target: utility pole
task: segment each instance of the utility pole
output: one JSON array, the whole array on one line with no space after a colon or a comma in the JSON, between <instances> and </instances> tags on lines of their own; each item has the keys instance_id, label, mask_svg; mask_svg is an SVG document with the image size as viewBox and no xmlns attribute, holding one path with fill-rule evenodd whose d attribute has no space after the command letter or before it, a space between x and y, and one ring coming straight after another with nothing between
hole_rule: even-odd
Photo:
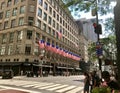
<instances>
[{"instance_id":1,"label":"utility pole","mask_svg":"<svg viewBox=\"0 0 120 93\"><path fill-rule=\"evenodd\" d=\"M101 70L102 62L102 61L99 55L98 54L98 59L99 69L99 73L101 79L102 68ZM96 21L97 27L99 25L98 16L98 0L96 0ZM97 37L98 37L97 41L100 45L100 38L99 33L100 35L99 31L97 31ZM100 29L96 29L98 30Z\"/></svg>"},{"instance_id":2,"label":"utility pole","mask_svg":"<svg viewBox=\"0 0 120 93\"><path fill-rule=\"evenodd\" d=\"M96 45L97 49L95 50L97 50L97 54L99 67L99 75L101 78L102 68L101 70L102 62L102 61L100 57L101 57L102 53L102 46L100 42L100 34L102 34L102 28L100 24L99 25L98 16L98 0L96 0L95 3L95 11L93 11L92 15L95 16L96 16L96 23L93 24L95 32L97 35L97 40ZM95 13L94 14L94 12L95 12Z\"/></svg>"}]
</instances>

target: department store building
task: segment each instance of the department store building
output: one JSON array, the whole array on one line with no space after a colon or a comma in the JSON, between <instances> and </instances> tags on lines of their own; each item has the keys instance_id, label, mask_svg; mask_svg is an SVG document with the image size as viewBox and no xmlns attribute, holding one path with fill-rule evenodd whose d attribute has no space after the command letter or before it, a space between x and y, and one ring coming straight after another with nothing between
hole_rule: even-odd
<instances>
[{"instance_id":1,"label":"department store building","mask_svg":"<svg viewBox=\"0 0 120 93\"><path fill-rule=\"evenodd\" d=\"M35 73L40 70L40 73L45 72L49 74L57 75L61 75L65 72L69 72L69 74L79 74L79 59L80 61L79 40L80 28L69 13L67 9L62 8L61 5L62 4L61 0L0 0L0 70L8 69L12 69L14 73L14 75L20 75L20 74L22 70L25 75L26 71L32 71Z\"/></svg>"}]
</instances>

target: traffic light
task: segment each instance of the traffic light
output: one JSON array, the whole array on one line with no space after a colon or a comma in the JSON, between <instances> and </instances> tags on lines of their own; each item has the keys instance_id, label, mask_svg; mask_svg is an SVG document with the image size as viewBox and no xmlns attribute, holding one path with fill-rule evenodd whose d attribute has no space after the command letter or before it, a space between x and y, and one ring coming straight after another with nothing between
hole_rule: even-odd
<instances>
[{"instance_id":1,"label":"traffic light","mask_svg":"<svg viewBox=\"0 0 120 93\"><path fill-rule=\"evenodd\" d=\"M93 23L94 31L96 34L102 34L102 28L101 24L99 24Z\"/></svg>"}]
</instances>

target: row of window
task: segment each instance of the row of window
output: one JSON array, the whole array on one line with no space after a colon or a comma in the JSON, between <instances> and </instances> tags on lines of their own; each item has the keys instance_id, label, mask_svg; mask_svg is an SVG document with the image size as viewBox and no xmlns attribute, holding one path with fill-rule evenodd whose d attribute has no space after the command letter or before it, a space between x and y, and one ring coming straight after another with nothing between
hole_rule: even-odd
<instances>
[{"instance_id":1,"label":"row of window","mask_svg":"<svg viewBox=\"0 0 120 93\"><path fill-rule=\"evenodd\" d=\"M0 6L1 4L0 9L5 9L7 7L12 6L12 1L14 5L19 3L19 1L23 2L27 0L6 0L4 1L4 2L1 2ZM5 2L5 1L7 1L8 2Z\"/></svg>"},{"instance_id":2,"label":"row of window","mask_svg":"<svg viewBox=\"0 0 120 93\"><path fill-rule=\"evenodd\" d=\"M70 38L71 41L76 42L77 42L77 39L71 34L66 30L60 26L60 29L59 26L58 28L59 24L57 24L57 29L56 30L51 28L53 28L53 25L52 27L48 25L47 26L44 22L42 25L42 23L38 18L37 25L38 27L44 31L45 31L50 34L57 38L59 38L58 33L59 35L59 31L63 36L62 35L63 42L65 38L64 37L64 36L67 37L68 41ZM68 42L66 41L65 41L66 43ZM53 21L53 23L54 23L54 22ZM41 28L41 26L42 26L42 27Z\"/></svg>"},{"instance_id":3,"label":"row of window","mask_svg":"<svg viewBox=\"0 0 120 93\"><path fill-rule=\"evenodd\" d=\"M8 39L10 41L8 42L12 42L10 43L13 44L11 43L16 41L19 42L23 40L23 35L24 37L23 33L24 35L23 31L17 31L16 33L14 32L9 33L9 37L8 35L7 37L8 34L4 34L0 35L3 37L1 37L1 41L0 41L2 44L7 43ZM32 39L33 33L33 31L29 30L26 32L26 39L34 40ZM60 45L56 42L52 40L49 38L45 39L47 38L44 36L42 36L43 41L44 40L48 40L45 42L51 42L53 44L61 47L61 45ZM30 50L28 51L27 51L24 53L29 54L30 54L31 47L30 44L26 50ZM10 49L9 52L10 55L11 53L12 50L13 52L12 48L13 50L13 45L11 45L10 45L8 49ZM36 33L36 38L40 39L38 38L40 38L40 34L38 33ZM19 51L21 46L19 45L16 46L16 47L18 50ZM72 47L74 47L72 43L69 42L68 44ZM2 51L4 51L4 52L1 53L4 54L5 51L3 50L5 49L4 45L2 49L1 47ZM66 43L66 45L68 41L67 40L66 38L65 40L63 39ZM36 50L37 51L40 51L38 50L39 48L38 46ZM15 36L17 36L17 37L15 40Z\"/></svg>"},{"instance_id":4,"label":"row of window","mask_svg":"<svg viewBox=\"0 0 120 93\"><path fill-rule=\"evenodd\" d=\"M58 25L60 24L58 23L53 19L52 21L52 17L49 16L47 19L47 14L44 12L43 20L46 21L47 21L48 18L48 24L55 28L56 28L57 32L58 31L62 29L62 26ZM6 21L4 22L4 26L3 28L3 23L0 23L0 28L3 29L1 28L5 29L11 27L15 27L16 25L16 19L12 19L14 20L11 20L11 25L10 27L8 23L10 22ZM67 29L69 32L69 29L72 33L73 34L75 35L75 31L73 31L71 27L68 25L67 26L67 22L66 24L64 20L63 21L63 26L65 26L65 28L63 28L62 32L63 30L63 35L64 33L64 29L69 28ZM23 25L24 23L24 18L23 17L19 19L18 25ZM20 9L20 13L24 13L25 11L25 6L21 6ZM16 8L13 9L13 14L14 16L18 14L17 13L18 9ZM29 25L33 25L33 20L34 21L32 17L29 19ZM9 18L10 16L10 10L7 10L6 13L6 17ZM38 16L42 16L42 11L39 7L38 12ZM3 12L0 13L0 18L4 17L3 16ZM43 27L44 30L46 30L46 24L44 24ZM62 18L60 18L60 23L62 23ZM71 34L70 36L68 32L68 37L71 37L72 38ZM59 16L58 19L59 21ZM67 33L66 30L65 32ZM53 34L54 36L54 31ZM33 10L32 8L31 10ZM30 22L31 20L32 22Z\"/></svg>"},{"instance_id":5,"label":"row of window","mask_svg":"<svg viewBox=\"0 0 120 93\"><path fill-rule=\"evenodd\" d=\"M5 11L5 13L6 14L4 14L4 12L2 12L4 11L0 12L0 19L3 19L4 17L4 15L5 15L5 19L6 18L10 18L11 14L11 10L12 12L12 16L17 16L18 12L18 9L19 11L19 14L24 14L25 12L25 6L24 5L19 7L21 8L19 9L18 8L18 7L13 8L13 10L11 9Z\"/></svg>"},{"instance_id":6,"label":"row of window","mask_svg":"<svg viewBox=\"0 0 120 93\"><path fill-rule=\"evenodd\" d=\"M57 19L57 21L59 21L64 26L69 29L69 27L72 27L76 29L77 28L78 28L77 25L75 24L75 22L72 21L70 21L71 19L67 15L65 15L66 13L62 11L63 9L60 10L60 13L59 10L56 10L51 7L49 3L49 7L48 6L47 2L44 1L44 8L46 11L49 10L49 14L51 14L52 15L52 18ZM42 17L42 9L40 9L40 8L38 9L38 15L39 17ZM44 18L45 18L45 20L47 20L47 14L44 12ZM41 5L43 4L43 0L39 0L39 3ZM57 9L59 9L59 6L56 6L57 7ZM52 2L53 3L53 1L49 1L51 3ZM62 16L60 17L60 15ZM68 26L67 24L69 24ZM70 24L71 26L69 26ZM62 18L63 15L63 18ZM48 8L50 8L48 9ZM64 14L62 15L62 14ZM76 32L76 30L75 31ZM55 3L55 2L54 2ZM55 7L55 6L54 7ZM58 12L58 13L57 13ZM66 16L66 17L65 16ZM71 31L71 30L70 31Z\"/></svg>"},{"instance_id":7,"label":"row of window","mask_svg":"<svg viewBox=\"0 0 120 93\"><path fill-rule=\"evenodd\" d=\"M59 30L60 26L59 22L63 25L64 28L73 33L72 34L75 34L75 31L73 31L72 27L69 26L64 20L62 20L62 18L60 17L60 20L59 20L59 15L58 14L57 21L56 21L51 16L48 16L46 12L43 13L43 19L44 21L48 22L49 25L50 25L58 30ZM38 10L38 15L39 17L42 18L42 9L39 8ZM59 21L59 22L58 21ZM58 22L58 23L57 23Z\"/></svg>"},{"instance_id":8,"label":"row of window","mask_svg":"<svg viewBox=\"0 0 120 93\"><path fill-rule=\"evenodd\" d=\"M6 29L11 27L12 28L18 25L18 26L20 26L24 24L24 17L21 17L18 19L18 24L17 24L17 19L13 19L10 21L10 20L8 20L3 23L0 23L0 30L2 30L2 29ZM11 22L9 23L9 22ZM10 23L12 23L10 24Z\"/></svg>"}]
</instances>

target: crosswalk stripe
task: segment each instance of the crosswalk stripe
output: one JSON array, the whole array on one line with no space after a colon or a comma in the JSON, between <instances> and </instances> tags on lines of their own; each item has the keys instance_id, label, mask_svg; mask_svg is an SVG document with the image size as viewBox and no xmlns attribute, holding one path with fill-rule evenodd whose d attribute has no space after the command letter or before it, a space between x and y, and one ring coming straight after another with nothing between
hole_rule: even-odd
<instances>
[{"instance_id":1,"label":"crosswalk stripe","mask_svg":"<svg viewBox=\"0 0 120 93\"><path fill-rule=\"evenodd\" d=\"M67 85L64 85L60 86L52 88L46 89L47 90L52 91L58 89L69 86Z\"/></svg>"},{"instance_id":2,"label":"crosswalk stripe","mask_svg":"<svg viewBox=\"0 0 120 93\"><path fill-rule=\"evenodd\" d=\"M70 86L65 88L55 91L56 92L61 92L59 93L64 92L71 89L75 88L77 86Z\"/></svg>"},{"instance_id":3,"label":"crosswalk stripe","mask_svg":"<svg viewBox=\"0 0 120 93\"><path fill-rule=\"evenodd\" d=\"M37 83L34 84L24 85L21 87L31 87L39 84Z\"/></svg>"},{"instance_id":4,"label":"crosswalk stripe","mask_svg":"<svg viewBox=\"0 0 120 93\"><path fill-rule=\"evenodd\" d=\"M42 92L28 90L26 89L16 88L5 86L0 86L1 88L10 89L23 91L31 93L40 93Z\"/></svg>"},{"instance_id":5,"label":"crosswalk stripe","mask_svg":"<svg viewBox=\"0 0 120 93\"><path fill-rule=\"evenodd\" d=\"M62 85L60 84L56 84L52 85L39 88L37 89L44 89L57 86Z\"/></svg>"},{"instance_id":6,"label":"crosswalk stripe","mask_svg":"<svg viewBox=\"0 0 120 93\"><path fill-rule=\"evenodd\" d=\"M78 88L74 88L74 89L67 92L65 93L75 93L82 90L84 88L82 87L76 87Z\"/></svg>"},{"instance_id":7,"label":"crosswalk stripe","mask_svg":"<svg viewBox=\"0 0 120 93\"><path fill-rule=\"evenodd\" d=\"M43 84L32 87L33 88L38 88L43 87L48 85L52 85L54 83L43 83Z\"/></svg>"},{"instance_id":8,"label":"crosswalk stripe","mask_svg":"<svg viewBox=\"0 0 120 93\"><path fill-rule=\"evenodd\" d=\"M1 82L0 80L0 84L5 84L9 85L7 84L11 85L20 86L26 88L30 87L33 88L40 89L44 89L49 91L53 91L61 93L65 92L63 93L79 93L77 92L82 93L83 91L82 92L83 88L84 87L79 87L70 85L58 84L47 82L40 82L30 81L26 81L18 80L20 81L16 80L2 80Z\"/></svg>"}]
</instances>

